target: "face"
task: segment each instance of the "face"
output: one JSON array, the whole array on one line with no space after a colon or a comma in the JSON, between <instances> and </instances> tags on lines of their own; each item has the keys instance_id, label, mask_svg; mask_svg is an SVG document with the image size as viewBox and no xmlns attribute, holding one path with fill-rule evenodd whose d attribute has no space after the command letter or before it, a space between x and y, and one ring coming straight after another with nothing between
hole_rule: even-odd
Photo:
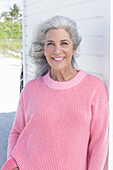
<instances>
[{"instance_id":1,"label":"face","mask_svg":"<svg viewBox=\"0 0 113 170\"><path fill-rule=\"evenodd\" d=\"M63 28L59 28L57 29L53 29L49 30L46 34L46 38L45 45L43 51L44 55L45 55L48 62L51 67L51 69L59 70L68 69L71 67L72 68L71 62L73 54L75 54L76 50L76 49L77 48L73 49L73 45L71 40L70 37L69 33L64 29Z\"/></svg>"}]
</instances>

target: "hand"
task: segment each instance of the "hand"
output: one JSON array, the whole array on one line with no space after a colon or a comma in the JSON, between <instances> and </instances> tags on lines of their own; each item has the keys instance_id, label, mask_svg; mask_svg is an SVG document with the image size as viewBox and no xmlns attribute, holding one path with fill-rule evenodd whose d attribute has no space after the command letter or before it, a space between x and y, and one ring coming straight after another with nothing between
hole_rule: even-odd
<instances>
[{"instance_id":1,"label":"hand","mask_svg":"<svg viewBox=\"0 0 113 170\"><path fill-rule=\"evenodd\" d=\"M11 169L13 170L19 170L19 168L17 167L15 168Z\"/></svg>"}]
</instances>

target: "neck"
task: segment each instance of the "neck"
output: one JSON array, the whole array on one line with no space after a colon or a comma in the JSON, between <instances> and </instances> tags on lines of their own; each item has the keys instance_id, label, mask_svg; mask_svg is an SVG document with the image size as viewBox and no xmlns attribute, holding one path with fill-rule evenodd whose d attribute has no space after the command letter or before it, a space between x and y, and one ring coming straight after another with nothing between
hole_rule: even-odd
<instances>
[{"instance_id":1,"label":"neck","mask_svg":"<svg viewBox=\"0 0 113 170\"><path fill-rule=\"evenodd\" d=\"M61 82L64 81L68 81L75 77L78 72L74 69L72 69L74 68L70 69L66 70L68 69L64 70L55 70L51 69L50 74L50 76L53 80Z\"/></svg>"}]
</instances>

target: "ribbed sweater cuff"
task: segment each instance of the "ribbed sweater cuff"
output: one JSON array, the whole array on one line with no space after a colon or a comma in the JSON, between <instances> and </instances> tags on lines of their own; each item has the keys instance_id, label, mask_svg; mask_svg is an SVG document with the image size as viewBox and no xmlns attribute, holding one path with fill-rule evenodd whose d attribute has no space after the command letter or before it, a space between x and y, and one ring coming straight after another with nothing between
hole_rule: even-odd
<instances>
[{"instance_id":1,"label":"ribbed sweater cuff","mask_svg":"<svg viewBox=\"0 0 113 170\"><path fill-rule=\"evenodd\" d=\"M18 167L18 166L14 158L9 158L11 159L7 160L5 164L3 165L2 170L12 170L14 168Z\"/></svg>"}]
</instances>

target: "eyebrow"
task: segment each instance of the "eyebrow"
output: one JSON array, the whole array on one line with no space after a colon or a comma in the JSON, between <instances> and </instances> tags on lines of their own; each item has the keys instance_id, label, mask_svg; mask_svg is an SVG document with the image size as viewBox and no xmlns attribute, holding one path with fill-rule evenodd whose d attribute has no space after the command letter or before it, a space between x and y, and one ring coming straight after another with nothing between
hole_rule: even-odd
<instances>
[{"instance_id":1,"label":"eyebrow","mask_svg":"<svg viewBox=\"0 0 113 170\"><path fill-rule=\"evenodd\" d=\"M52 40L48 40L45 42L55 42Z\"/></svg>"},{"instance_id":2,"label":"eyebrow","mask_svg":"<svg viewBox=\"0 0 113 170\"><path fill-rule=\"evenodd\" d=\"M46 43L49 42L55 42L52 40L47 40ZM61 42L65 41L70 42L66 39L62 40L61 41Z\"/></svg>"},{"instance_id":3,"label":"eyebrow","mask_svg":"<svg viewBox=\"0 0 113 170\"><path fill-rule=\"evenodd\" d=\"M64 40L60 40L62 41L60 42L65 41L69 42L69 40L65 39Z\"/></svg>"}]
</instances>

